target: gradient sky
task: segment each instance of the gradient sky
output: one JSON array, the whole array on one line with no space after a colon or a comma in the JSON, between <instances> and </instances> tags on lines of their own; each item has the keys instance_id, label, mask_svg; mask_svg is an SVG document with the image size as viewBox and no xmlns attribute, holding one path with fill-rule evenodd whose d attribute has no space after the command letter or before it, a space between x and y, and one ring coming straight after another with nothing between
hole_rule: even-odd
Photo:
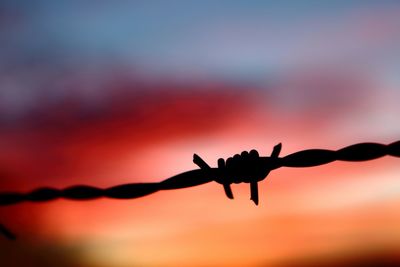
<instances>
[{"instance_id":1,"label":"gradient sky","mask_svg":"<svg viewBox=\"0 0 400 267\"><path fill-rule=\"evenodd\" d=\"M396 1L47 1L0 1L0 190L28 191L40 186L66 187L77 183L105 187L123 183L158 181L196 167L192 162L193 152L200 155L214 167L217 159L255 148L263 155L269 155L275 143L283 142L282 156L308 148L337 149L358 142L390 143L399 140L400 90L400 4ZM260 204L257 208L250 200L248 185L233 185L235 201L227 200L220 185L212 183L194 188L157 193L140 199L121 201L104 199L84 202L61 200L39 204L26 203L0 208L0 221L19 234L20 238L14 244L0 239L0 261L9 266L184 266L352 266L368 262L400 262L400 197L399 160L387 157L373 161L360 163L337 162L316 168L275 170L260 186Z\"/></svg>"}]
</instances>

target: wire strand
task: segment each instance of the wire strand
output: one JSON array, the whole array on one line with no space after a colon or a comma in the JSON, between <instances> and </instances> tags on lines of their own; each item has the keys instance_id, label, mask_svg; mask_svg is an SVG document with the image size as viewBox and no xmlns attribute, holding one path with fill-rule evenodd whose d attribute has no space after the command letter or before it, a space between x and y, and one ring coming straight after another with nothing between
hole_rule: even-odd
<instances>
[{"instance_id":1,"label":"wire strand","mask_svg":"<svg viewBox=\"0 0 400 267\"><path fill-rule=\"evenodd\" d=\"M23 202L44 202L62 198L73 200L85 200L101 198L126 199L132 199L146 196L161 190L171 190L191 187L207 183L213 181L223 184L226 195L233 200L233 195L229 184L242 182L250 183L252 192L251 199L258 205L258 195L257 182L263 180L268 174L272 170L282 167L312 167L330 163L334 161L345 161L356 162L376 159L388 155L396 157L400 157L400 141L387 145L376 143L360 143L343 148L336 151L323 149L310 149L301 151L279 158L278 156L281 148L280 144L275 147L271 157L259 157L257 151L243 152L227 159L226 162L222 159L218 159L218 168L212 168L199 157L195 154L193 159L194 163L198 164L201 168L182 173L157 183L138 183L124 184L104 189L86 185L78 185L62 189L43 187L45 188L39 188L27 193L7 192L0 193L0 206L12 205ZM14 239L15 235L10 232L5 226L0 224L0 233L10 239Z\"/></svg>"}]
</instances>

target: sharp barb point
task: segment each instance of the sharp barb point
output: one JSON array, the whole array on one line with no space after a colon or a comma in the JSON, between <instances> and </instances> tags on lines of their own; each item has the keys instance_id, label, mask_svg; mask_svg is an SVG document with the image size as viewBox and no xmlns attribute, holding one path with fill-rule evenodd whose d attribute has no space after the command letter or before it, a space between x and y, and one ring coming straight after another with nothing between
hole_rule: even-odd
<instances>
[{"instance_id":1,"label":"sharp barb point","mask_svg":"<svg viewBox=\"0 0 400 267\"><path fill-rule=\"evenodd\" d=\"M211 168L201 157L196 154L194 154L193 157L193 162L202 169L209 169Z\"/></svg>"},{"instance_id":2,"label":"sharp barb point","mask_svg":"<svg viewBox=\"0 0 400 267\"><path fill-rule=\"evenodd\" d=\"M271 154L271 157L277 158L278 157L280 153L282 148L282 144L280 142L279 144L275 145Z\"/></svg>"},{"instance_id":3,"label":"sharp barb point","mask_svg":"<svg viewBox=\"0 0 400 267\"><path fill-rule=\"evenodd\" d=\"M258 183L256 182L251 182L250 184L251 198L249 199L253 200L256 205L258 205L259 198L258 193Z\"/></svg>"},{"instance_id":4,"label":"sharp barb point","mask_svg":"<svg viewBox=\"0 0 400 267\"><path fill-rule=\"evenodd\" d=\"M258 186L257 182L265 178L264 174L282 167L314 167L327 164L336 161L358 162L376 159L385 156L391 156L400 157L400 140L387 145L376 143L360 143L348 146L338 150L316 149L309 149L296 152L281 158L278 157L282 147L281 142L274 147L270 157L259 157L257 150L251 150L250 153L243 152L227 159L218 159L218 168L212 168L197 154L193 154L193 161L200 169L192 170L178 174L160 182L123 184L107 188L100 188L83 185L74 186L62 189L48 188L39 188L28 193L8 192L0 192L0 206L12 205L23 202L45 202L57 199L85 200L103 197L117 199L132 199L146 196L159 191L192 187L215 181L223 185L226 196L230 199L234 199L230 183L250 182L251 198L255 205L259 204ZM0 223L0 234L11 240L17 239L15 235ZM257 169L263 169L262 173L258 173Z\"/></svg>"},{"instance_id":5,"label":"sharp barb point","mask_svg":"<svg viewBox=\"0 0 400 267\"><path fill-rule=\"evenodd\" d=\"M230 199L234 199L233 193L231 189L230 184L224 184L223 186L226 196Z\"/></svg>"}]
</instances>

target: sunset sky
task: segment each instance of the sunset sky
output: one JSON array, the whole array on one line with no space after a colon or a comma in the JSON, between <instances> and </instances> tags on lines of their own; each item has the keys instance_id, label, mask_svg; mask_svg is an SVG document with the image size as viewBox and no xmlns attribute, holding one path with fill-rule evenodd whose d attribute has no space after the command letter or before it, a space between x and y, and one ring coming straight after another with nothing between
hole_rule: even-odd
<instances>
[{"instance_id":1,"label":"sunset sky","mask_svg":"<svg viewBox=\"0 0 400 267\"><path fill-rule=\"evenodd\" d=\"M198 167L191 161L195 152L215 168L219 157L226 158L245 150L257 149L261 155L269 156L275 144L282 142L281 157L308 148L338 149L358 142L375 142L387 144L400 140L400 3L396 1L138 1L51 0L25 1L1 0L0 6L0 191L28 191L45 186L62 188L78 184L107 187L124 183L156 182ZM372 161L359 163L337 162L314 168L282 168L274 171L259 185L260 205L250 202L249 184L232 185L235 200L227 199L220 184L213 183L186 189L160 192L134 200L102 199L82 202L66 200L58 200L46 203L24 203L0 208L0 221L19 235L14 243L0 237L0 266L114 267L143 266L357 266L373 262L395 266L400 263L400 158L385 157Z\"/></svg>"}]
</instances>

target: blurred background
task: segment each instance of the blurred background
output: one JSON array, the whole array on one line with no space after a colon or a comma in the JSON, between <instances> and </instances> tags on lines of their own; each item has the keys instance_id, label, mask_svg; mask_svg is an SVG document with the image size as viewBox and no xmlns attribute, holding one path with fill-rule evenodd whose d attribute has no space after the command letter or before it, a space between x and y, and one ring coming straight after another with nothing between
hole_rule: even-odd
<instances>
[{"instance_id":1,"label":"blurred background","mask_svg":"<svg viewBox=\"0 0 400 267\"><path fill-rule=\"evenodd\" d=\"M275 143L283 142L282 156L308 148L338 149L357 142L391 143L400 139L400 3L396 1L173 1L40 0L30 1L0 1L0 190L25 192L41 186L62 188L77 184L105 187L131 182L157 182L182 172L197 168L192 162L192 153L197 153L214 167L219 157L226 158L244 150L256 149L263 155L269 155ZM134 200L117 200L103 199L84 202L61 200L45 203L25 203L0 208L0 220L20 236L14 243L0 237L0 265L5 266L83 266L87 267L170 266L400 266L400 162L398 158L385 157L377 160L359 163L337 162L314 168L276 170L260 184L260 206L251 203L248 184L233 185L235 200L226 199L222 186L214 183L182 190L160 192Z\"/></svg>"}]
</instances>

